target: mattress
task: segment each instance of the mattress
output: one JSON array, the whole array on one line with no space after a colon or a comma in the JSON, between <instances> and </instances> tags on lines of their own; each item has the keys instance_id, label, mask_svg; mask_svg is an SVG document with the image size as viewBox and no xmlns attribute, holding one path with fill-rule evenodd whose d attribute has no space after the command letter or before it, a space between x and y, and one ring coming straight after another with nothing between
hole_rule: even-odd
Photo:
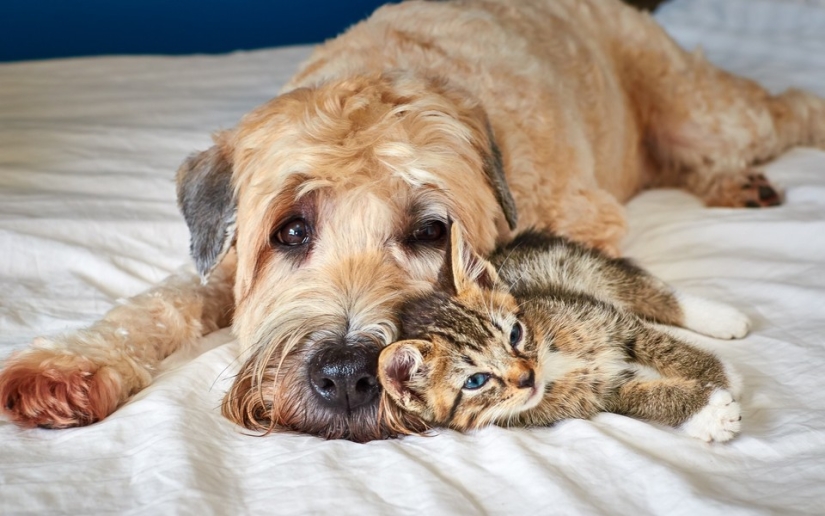
<instances>
[{"instance_id":1,"label":"mattress","mask_svg":"<svg viewBox=\"0 0 825 516\"><path fill-rule=\"evenodd\" d=\"M220 416L219 403L237 367L238 346L227 329L211 335L167 361L153 384L104 421L89 427L57 431L24 430L0 420L0 514L54 513L75 514L481 514L821 514L825 509L825 220L825 151L798 148L765 167L768 176L787 190L787 201L782 207L759 210L707 209L694 197L676 190L647 191L628 203L630 230L623 251L679 289L736 305L753 319L753 332L741 341L718 341L682 331L682 336L713 348L744 376L743 433L728 444L707 444L645 422L610 414L539 429L487 429L467 435L441 430L437 435L359 444L285 433L263 437L251 435ZM54 334L88 325L124 297L136 294L188 263L188 232L175 206L173 171L188 153L209 146L209 131L233 126L243 113L274 95L311 49L291 47L215 56L88 58L0 64L0 358L42 334ZM763 0L673 0L656 15L674 37L689 49L701 43L707 56L722 67L758 80L774 91L797 85L825 95L825 9L822 2Z\"/></svg>"}]
</instances>

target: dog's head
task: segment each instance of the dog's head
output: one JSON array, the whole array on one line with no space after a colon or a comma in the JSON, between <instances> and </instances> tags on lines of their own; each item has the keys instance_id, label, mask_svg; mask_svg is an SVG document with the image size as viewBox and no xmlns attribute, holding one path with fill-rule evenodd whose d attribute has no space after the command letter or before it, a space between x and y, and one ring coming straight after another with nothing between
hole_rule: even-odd
<instances>
[{"instance_id":1,"label":"dog's head","mask_svg":"<svg viewBox=\"0 0 825 516\"><path fill-rule=\"evenodd\" d=\"M437 278L448 236L447 218L461 222L471 246L484 252L516 225L515 209L502 172L501 158L483 110L474 100L438 80L387 74L341 80L284 94L248 114L234 130L217 135L214 148L188 158L178 173L178 200L192 234L192 255L200 272L205 278L234 244L237 255L235 331L245 352L245 363L225 399L224 414L244 427L260 430L285 428L328 437L362 441L385 437L391 433L378 419L377 355L382 347L395 340L398 333L395 309L406 296L428 288Z\"/></svg>"}]
</instances>

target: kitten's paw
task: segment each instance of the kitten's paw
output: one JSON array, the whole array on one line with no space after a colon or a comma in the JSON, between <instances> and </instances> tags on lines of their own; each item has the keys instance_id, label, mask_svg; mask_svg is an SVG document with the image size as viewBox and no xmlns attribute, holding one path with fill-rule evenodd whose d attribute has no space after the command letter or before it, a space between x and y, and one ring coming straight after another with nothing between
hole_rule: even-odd
<instances>
[{"instance_id":1,"label":"kitten's paw","mask_svg":"<svg viewBox=\"0 0 825 516\"><path fill-rule=\"evenodd\" d=\"M741 407L734 399L730 392L724 389L718 389L712 392L707 405L681 426L681 430L688 435L709 442L724 442L733 438L741 430Z\"/></svg>"},{"instance_id":2,"label":"kitten's paw","mask_svg":"<svg viewBox=\"0 0 825 516\"><path fill-rule=\"evenodd\" d=\"M749 332L751 324L749 318L737 309L722 303L683 293L679 293L677 297L684 316L682 325L686 328L708 336L720 339L736 339L744 337Z\"/></svg>"}]
</instances>

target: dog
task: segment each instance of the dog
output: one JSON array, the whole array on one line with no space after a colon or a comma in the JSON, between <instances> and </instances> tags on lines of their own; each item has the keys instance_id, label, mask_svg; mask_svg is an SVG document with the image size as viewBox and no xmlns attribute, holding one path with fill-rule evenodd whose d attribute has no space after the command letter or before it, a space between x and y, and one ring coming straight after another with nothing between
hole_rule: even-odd
<instances>
[{"instance_id":1,"label":"dog","mask_svg":"<svg viewBox=\"0 0 825 516\"><path fill-rule=\"evenodd\" d=\"M377 414L379 387L375 378L378 352L399 334L395 310L405 297L432 287L441 264L449 219L460 222L474 250L484 254L522 228L545 228L615 255L626 229L623 203L645 187L683 187L711 206L758 207L779 205L782 193L752 167L796 145L825 146L825 100L794 89L774 97L753 82L724 72L677 46L649 16L614 0L457 0L445 2L410 1L383 7L342 35L320 46L278 97L248 113L235 128L215 134L212 148L188 157L177 173L178 202L191 232L191 251L198 273L180 273L114 309L89 328L51 339L40 339L8 359L0 376L0 398L5 415L20 425L59 428L90 424L105 417L148 383L161 360L206 332L231 324L243 350L242 366L223 403L223 414L241 426L264 432L281 429L364 442L393 435Z\"/></svg>"}]
</instances>

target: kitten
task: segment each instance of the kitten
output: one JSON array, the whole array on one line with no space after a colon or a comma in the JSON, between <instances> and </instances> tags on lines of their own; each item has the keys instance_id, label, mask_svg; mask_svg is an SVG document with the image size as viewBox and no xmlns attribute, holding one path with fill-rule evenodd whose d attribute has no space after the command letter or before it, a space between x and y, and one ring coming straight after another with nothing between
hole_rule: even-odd
<instances>
[{"instance_id":1,"label":"kitten","mask_svg":"<svg viewBox=\"0 0 825 516\"><path fill-rule=\"evenodd\" d=\"M546 232L527 231L493 253L488 262L473 253L463 242L460 228L453 223L444 265L436 289L407 301L401 309L401 340L382 350L377 374L383 387L382 417L400 433L418 433L434 425L463 431L488 425L519 426L547 425L565 418L588 418L603 411L627 415L679 428L688 435L708 441L727 441L740 431L740 411L737 380L732 370L712 354L692 346L653 326L651 322L680 326L718 338L740 338L750 329L747 317L731 307L677 292L625 259L614 259Z\"/></svg>"}]
</instances>

